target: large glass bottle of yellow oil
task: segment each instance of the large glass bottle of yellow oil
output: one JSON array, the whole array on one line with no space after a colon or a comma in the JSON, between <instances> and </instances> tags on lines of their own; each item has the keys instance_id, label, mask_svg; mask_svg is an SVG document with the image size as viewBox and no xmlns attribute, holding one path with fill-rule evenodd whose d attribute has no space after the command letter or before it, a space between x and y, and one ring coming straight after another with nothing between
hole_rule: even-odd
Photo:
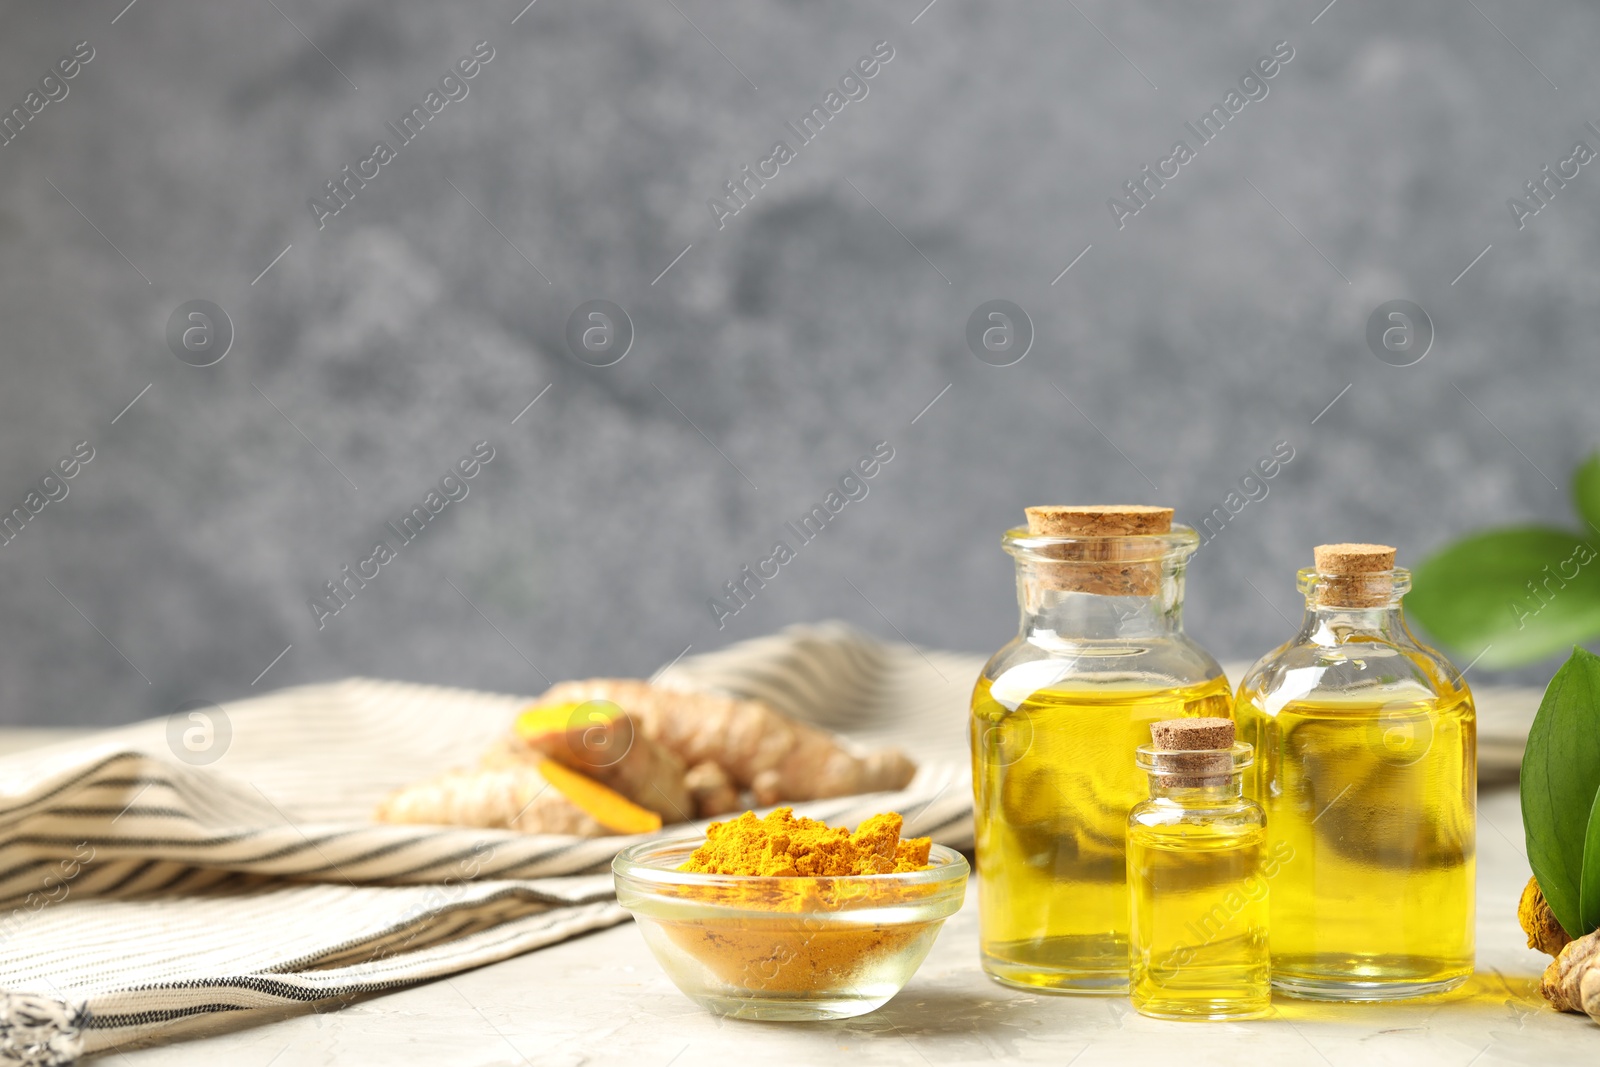
<instances>
[{"instance_id":1,"label":"large glass bottle of yellow oil","mask_svg":"<svg viewBox=\"0 0 1600 1067\"><path fill-rule=\"evenodd\" d=\"M1271 889L1271 950L1275 988L1292 996L1349 1001L1395 999L1439 992L1464 982L1474 968L1476 731L1473 701L1460 672L1437 652L1422 645L1407 628L1400 603L1411 582L1388 545L1336 544L1316 548L1316 566L1298 573L1307 606L1300 632L1253 667L1241 681L1236 708L1241 738L1255 747L1256 762L1247 779L1247 792L1267 810L1269 836L1283 857Z\"/></svg>"},{"instance_id":2,"label":"large glass bottle of yellow oil","mask_svg":"<svg viewBox=\"0 0 1600 1067\"><path fill-rule=\"evenodd\" d=\"M1003 545L1016 561L1021 618L1020 634L991 658L973 691L971 720L982 963L989 975L1006 984L1046 991L1120 994L1128 989L1130 912L1125 856L1128 813L1148 792L1133 757L1156 721L1191 716L1229 716L1231 690L1216 660L1183 633L1182 612L1184 567L1200 542L1193 529L1172 523L1172 509L1140 506L1027 508L1028 526L1007 532Z\"/></svg>"}]
</instances>

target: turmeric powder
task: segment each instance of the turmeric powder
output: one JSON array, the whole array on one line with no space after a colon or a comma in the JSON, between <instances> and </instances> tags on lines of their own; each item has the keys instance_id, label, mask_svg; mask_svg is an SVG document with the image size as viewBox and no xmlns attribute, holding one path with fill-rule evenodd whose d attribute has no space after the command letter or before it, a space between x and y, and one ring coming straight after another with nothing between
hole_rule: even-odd
<instances>
[{"instance_id":1,"label":"turmeric powder","mask_svg":"<svg viewBox=\"0 0 1600 1067\"><path fill-rule=\"evenodd\" d=\"M862 822L855 833L804 817L796 818L791 807L780 807L762 819L748 811L735 820L710 824L706 840L681 867L682 871L725 875L831 877L913 872L927 868L931 841L928 837L901 841L902 817L895 813L878 814Z\"/></svg>"},{"instance_id":2,"label":"turmeric powder","mask_svg":"<svg viewBox=\"0 0 1600 1067\"><path fill-rule=\"evenodd\" d=\"M685 872L751 877L750 884L684 886L684 896L704 903L729 906L735 912L660 923L667 935L731 988L772 994L808 994L872 984L879 969L890 967L916 946L925 953L942 920L893 923L837 920L825 913L885 906L917 897L917 888L855 876L911 873L929 869L930 838L901 840L902 816L890 812L864 820L855 832L801 817L785 806L760 819L752 812L709 826L706 841L678 869Z\"/></svg>"}]
</instances>

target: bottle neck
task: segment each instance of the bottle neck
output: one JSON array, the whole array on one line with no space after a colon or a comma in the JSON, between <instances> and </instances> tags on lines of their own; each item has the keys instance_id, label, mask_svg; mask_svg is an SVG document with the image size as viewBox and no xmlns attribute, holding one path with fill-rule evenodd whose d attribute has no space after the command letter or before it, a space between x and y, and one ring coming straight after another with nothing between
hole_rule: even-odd
<instances>
[{"instance_id":1,"label":"bottle neck","mask_svg":"<svg viewBox=\"0 0 1600 1067\"><path fill-rule=\"evenodd\" d=\"M1391 570L1356 576L1324 575L1308 569L1299 572L1298 585L1305 598L1305 610L1298 638L1300 642L1328 647L1344 644L1352 640L1379 641L1389 644L1416 646L1420 644L1410 631L1404 616L1402 602L1411 585L1409 571L1401 567Z\"/></svg>"},{"instance_id":2,"label":"bottle neck","mask_svg":"<svg viewBox=\"0 0 1600 1067\"><path fill-rule=\"evenodd\" d=\"M1324 604L1313 596L1308 598L1298 638L1300 642L1325 646L1337 646L1356 639L1368 640L1375 639L1391 644L1414 645L1418 643L1408 626L1404 616L1401 600L1397 597L1387 604L1375 607L1353 607Z\"/></svg>"},{"instance_id":3,"label":"bottle neck","mask_svg":"<svg viewBox=\"0 0 1600 1067\"><path fill-rule=\"evenodd\" d=\"M1019 560L1017 577L1021 635L1026 638L1078 641L1099 639L1154 638L1182 634L1183 581L1184 565L1182 561L1151 565L1153 581L1133 590L1116 590L1122 596L1062 587L1061 564L1035 564Z\"/></svg>"},{"instance_id":4,"label":"bottle neck","mask_svg":"<svg viewBox=\"0 0 1600 1067\"><path fill-rule=\"evenodd\" d=\"M1151 799L1168 801L1186 807L1212 807L1242 798L1242 775L1236 773L1221 779L1203 784L1192 784L1193 780L1187 780L1190 784L1178 785L1173 783L1172 776L1164 774L1149 774L1149 795Z\"/></svg>"}]
</instances>

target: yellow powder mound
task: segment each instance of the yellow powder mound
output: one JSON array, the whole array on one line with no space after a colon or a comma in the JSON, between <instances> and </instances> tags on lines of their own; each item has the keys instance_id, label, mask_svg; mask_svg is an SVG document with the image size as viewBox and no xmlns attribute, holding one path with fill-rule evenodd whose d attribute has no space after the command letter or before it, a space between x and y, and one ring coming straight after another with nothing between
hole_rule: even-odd
<instances>
[{"instance_id":1,"label":"yellow powder mound","mask_svg":"<svg viewBox=\"0 0 1600 1067\"><path fill-rule=\"evenodd\" d=\"M878 814L864 821L854 833L845 828L833 828L820 821L795 816L791 807L782 807L762 818L748 811L736 819L709 825L706 842L680 867L681 871L727 875L811 877L831 877L912 872L927 869L931 842L929 838L900 839L903 818L897 813Z\"/></svg>"},{"instance_id":2,"label":"yellow powder mound","mask_svg":"<svg viewBox=\"0 0 1600 1067\"><path fill-rule=\"evenodd\" d=\"M897 813L878 814L864 821L855 832L796 816L785 806L760 819L752 812L709 826L706 841L678 870L710 874L778 877L779 881L719 886L681 887L686 898L739 909L739 913L660 923L664 933L735 992L782 996L836 991L848 996L856 985L880 980L903 953L931 942L939 922L825 921L820 913L845 912L916 900L936 890L932 887L907 887L879 882L840 882L815 880L850 876L913 872L929 869L930 838L900 840L903 818Z\"/></svg>"}]
</instances>

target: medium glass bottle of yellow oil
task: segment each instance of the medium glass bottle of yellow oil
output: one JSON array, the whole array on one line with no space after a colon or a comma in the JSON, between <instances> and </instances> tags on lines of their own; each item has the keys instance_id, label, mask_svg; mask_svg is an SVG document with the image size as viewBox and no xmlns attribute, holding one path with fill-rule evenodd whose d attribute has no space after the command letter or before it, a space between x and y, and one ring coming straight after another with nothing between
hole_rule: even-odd
<instances>
[{"instance_id":1,"label":"medium glass bottle of yellow oil","mask_svg":"<svg viewBox=\"0 0 1600 1067\"><path fill-rule=\"evenodd\" d=\"M1151 725L1152 743L1138 748L1138 767L1149 776L1150 797L1134 807L1129 817L1128 874L1132 904L1130 997L1135 1008L1147 1016L1181 1020L1258 1018L1271 1010L1271 971L1268 940L1269 896L1279 863L1269 850L1263 809L1241 795L1243 771L1251 764L1252 746L1236 742L1234 722L1220 717L1164 721Z\"/></svg>"},{"instance_id":2,"label":"medium glass bottle of yellow oil","mask_svg":"<svg viewBox=\"0 0 1600 1067\"><path fill-rule=\"evenodd\" d=\"M1145 779L1134 764L1136 747L1148 740L1151 722L1188 716L1228 716L1231 690L1216 660L1189 638L1181 628L1185 564L1200 542L1193 529L1173 525L1168 507L1029 507L1027 527L1009 530L1002 543L1016 561L1021 618L1020 634L991 658L973 691L971 717L981 955L986 972L1005 984L1049 991L1120 994L1128 989L1130 918L1125 847L1129 810L1146 795Z\"/></svg>"},{"instance_id":3,"label":"medium glass bottle of yellow oil","mask_svg":"<svg viewBox=\"0 0 1600 1067\"><path fill-rule=\"evenodd\" d=\"M1409 571L1394 567L1395 549L1380 545L1338 544L1317 547L1314 567L1298 574L1307 605L1300 633L1256 664L1240 682L1236 712L1242 738L1257 750L1246 791L1266 808L1271 841L1285 856L1271 890L1271 945L1275 987L1292 996L1348 1001L1397 999L1439 992L1463 983L1474 968L1476 801L1476 726L1473 700L1459 670L1412 635L1402 613L1402 598L1410 585Z\"/></svg>"}]
</instances>

